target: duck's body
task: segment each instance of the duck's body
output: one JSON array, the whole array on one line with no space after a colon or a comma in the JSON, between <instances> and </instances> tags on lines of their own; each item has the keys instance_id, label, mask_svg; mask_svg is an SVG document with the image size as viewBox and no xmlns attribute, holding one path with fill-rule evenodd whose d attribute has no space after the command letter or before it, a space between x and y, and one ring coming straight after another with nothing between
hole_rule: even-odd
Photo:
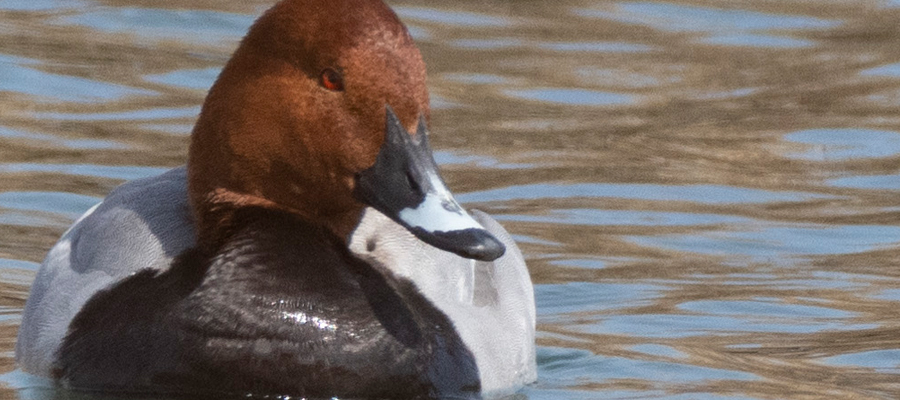
<instances>
[{"instance_id":1,"label":"duck's body","mask_svg":"<svg viewBox=\"0 0 900 400\"><path fill-rule=\"evenodd\" d=\"M507 255L494 262L472 261L429 246L374 209L368 208L348 247L335 238L290 216L258 209L227 250L219 253L214 261L189 251L195 242L187 196L186 171L182 166L161 175L125 183L77 221L48 254L34 282L24 315L16 351L20 367L32 373L61 379L72 387L149 392L182 391L283 393L326 392L374 396L381 394L367 389L380 388L385 396L402 397L409 392L446 394L453 385L486 393L504 393L534 380L534 309L530 279L520 254L506 231L485 214L475 212L476 219L507 246ZM349 368L329 371L323 364ZM238 263L222 262L230 258L243 260ZM297 361L292 365L282 364L285 359Z\"/></svg>"},{"instance_id":2,"label":"duck's body","mask_svg":"<svg viewBox=\"0 0 900 400\"><path fill-rule=\"evenodd\" d=\"M212 90L194 132L188 167L122 185L77 221L48 254L39 271L26 306L16 350L17 359L25 371L58 379L69 387L94 390L169 393L218 393L336 397L471 397L508 392L535 379L533 291L524 259L505 230L485 213L468 214L454 202L435 169L426 138L427 97L422 64L403 27L382 3L347 0L290 0L279 4L256 23ZM333 34L326 49L311 45L307 24L330 24L346 31ZM325 71L313 86L283 58L306 60L311 71ZM279 44L259 44L270 35L283 39ZM359 28L353 19L364 17L369 25ZM381 83L373 83L365 75L377 73ZM364 79L350 91L357 73Z\"/></svg>"},{"instance_id":3,"label":"duck's body","mask_svg":"<svg viewBox=\"0 0 900 400\"><path fill-rule=\"evenodd\" d=\"M183 253L166 273L141 272L94 296L72 322L56 363L58 376L74 387L95 386L133 391L227 393L285 393L302 396L330 393L350 397L464 396L477 394L481 387L474 355L466 348L447 316L435 308L411 283L379 272L352 256L336 237L291 215L271 210L246 208L235 217L242 226L212 258L193 251ZM102 322L115 315L116 325Z\"/></svg>"}]
</instances>

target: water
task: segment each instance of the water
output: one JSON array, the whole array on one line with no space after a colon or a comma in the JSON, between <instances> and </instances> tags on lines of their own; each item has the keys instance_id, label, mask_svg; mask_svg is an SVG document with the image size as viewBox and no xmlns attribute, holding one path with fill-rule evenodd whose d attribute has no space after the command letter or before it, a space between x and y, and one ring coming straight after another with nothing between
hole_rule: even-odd
<instances>
[{"instance_id":1,"label":"water","mask_svg":"<svg viewBox=\"0 0 900 400\"><path fill-rule=\"evenodd\" d=\"M668 2L563 0L551 1L391 1L417 40L428 63L433 109L432 142L449 184L466 204L493 213L516 236L528 260L537 296L539 381L521 392L528 399L900 399L900 50L900 3L893 1ZM124 180L152 175L184 162L190 129L206 90L250 23L270 2L181 1L173 9L135 0L4 0L0 5L0 368L3 398L45 398L53 392L34 388L46 384L15 372L12 351L21 311L35 269L45 253L72 220Z\"/></svg>"}]
</instances>

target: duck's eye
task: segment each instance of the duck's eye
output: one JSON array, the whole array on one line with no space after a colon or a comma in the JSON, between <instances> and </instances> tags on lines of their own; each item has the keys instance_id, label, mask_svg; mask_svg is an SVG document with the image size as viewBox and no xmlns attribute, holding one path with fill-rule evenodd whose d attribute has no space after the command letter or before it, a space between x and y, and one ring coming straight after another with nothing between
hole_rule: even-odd
<instances>
[{"instance_id":1,"label":"duck's eye","mask_svg":"<svg viewBox=\"0 0 900 400\"><path fill-rule=\"evenodd\" d=\"M331 68L327 68L322 72L321 77L321 85L329 90L334 91L343 91L344 87L343 78L340 73Z\"/></svg>"}]
</instances>

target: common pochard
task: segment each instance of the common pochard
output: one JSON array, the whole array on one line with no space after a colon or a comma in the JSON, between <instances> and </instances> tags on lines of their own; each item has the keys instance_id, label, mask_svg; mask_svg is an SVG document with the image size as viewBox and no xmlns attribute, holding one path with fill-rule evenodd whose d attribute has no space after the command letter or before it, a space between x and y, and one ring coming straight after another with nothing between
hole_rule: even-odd
<instances>
[{"instance_id":1,"label":"common pochard","mask_svg":"<svg viewBox=\"0 0 900 400\"><path fill-rule=\"evenodd\" d=\"M425 65L406 28L386 5L376 0L284 0L256 21L210 90L192 134L187 166L121 185L77 220L48 253L38 272L25 308L15 357L24 371L58 380L65 388L136 393L291 395L317 397L474 398L508 393L535 379L535 310L532 284L521 253L506 231L486 213L468 212L455 201L438 173L428 142L429 109Z\"/></svg>"}]
</instances>

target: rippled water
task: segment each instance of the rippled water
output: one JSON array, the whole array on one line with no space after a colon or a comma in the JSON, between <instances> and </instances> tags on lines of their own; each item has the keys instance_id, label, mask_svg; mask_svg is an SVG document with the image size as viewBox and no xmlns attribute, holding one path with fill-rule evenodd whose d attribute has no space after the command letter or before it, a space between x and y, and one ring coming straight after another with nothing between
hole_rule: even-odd
<instances>
[{"instance_id":1,"label":"rippled water","mask_svg":"<svg viewBox=\"0 0 900 400\"><path fill-rule=\"evenodd\" d=\"M432 141L449 183L463 202L496 215L520 242L535 281L539 318L539 381L522 392L529 399L900 399L900 53L900 1L584 1L391 1L416 38L428 63L433 112ZM185 0L172 9L142 0L5 0L0 3L0 347L1 397L44 397L53 394L15 370L11 351L29 283L42 256L74 218L124 180L152 175L184 162L190 129L206 90L248 26L272 2Z\"/></svg>"}]
</instances>

